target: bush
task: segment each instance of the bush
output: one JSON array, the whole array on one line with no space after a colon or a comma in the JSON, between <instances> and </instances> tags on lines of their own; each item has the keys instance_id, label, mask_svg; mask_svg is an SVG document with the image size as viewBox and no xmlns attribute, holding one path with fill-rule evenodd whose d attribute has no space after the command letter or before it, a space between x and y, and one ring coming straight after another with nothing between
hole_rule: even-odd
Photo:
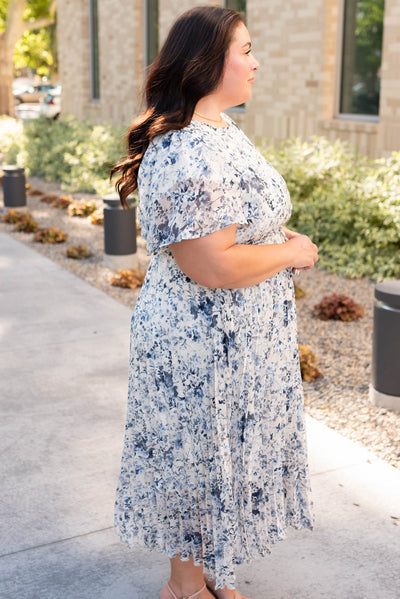
<instances>
[{"instance_id":1,"label":"bush","mask_svg":"<svg viewBox=\"0 0 400 599\"><path fill-rule=\"evenodd\" d=\"M118 275L111 277L110 281L111 285L126 288L134 289L142 285L146 274L136 269L132 270L119 270Z\"/></svg>"},{"instance_id":2,"label":"bush","mask_svg":"<svg viewBox=\"0 0 400 599\"><path fill-rule=\"evenodd\" d=\"M20 222L25 219L27 215L32 216L28 213L22 212L20 212L14 209L8 209L6 213L2 215L2 221L8 224L15 224Z\"/></svg>"},{"instance_id":3,"label":"bush","mask_svg":"<svg viewBox=\"0 0 400 599\"><path fill-rule=\"evenodd\" d=\"M62 197L58 197L53 201L51 202L51 206L60 210L67 210L70 205L73 201L71 197L65 196L60 196Z\"/></svg>"},{"instance_id":4,"label":"bush","mask_svg":"<svg viewBox=\"0 0 400 599\"><path fill-rule=\"evenodd\" d=\"M104 221L104 215L103 208L97 208L89 217L89 222L92 224L99 225L103 225Z\"/></svg>"},{"instance_id":5,"label":"bush","mask_svg":"<svg viewBox=\"0 0 400 599\"><path fill-rule=\"evenodd\" d=\"M16 164L19 166L25 166L22 163L23 154L24 134L23 124L15 119L7 116L0 116L0 151L4 156L4 160L5 164Z\"/></svg>"},{"instance_id":6,"label":"bush","mask_svg":"<svg viewBox=\"0 0 400 599\"><path fill-rule=\"evenodd\" d=\"M305 296L305 292L304 291L299 285L295 284L294 283L295 299L300 299Z\"/></svg>"},{"instance_id":7,"label":"bush","mask_svg":"<svg viewBox=\"0 0 400 599\"><path fill-rule=\"evenodd\" d=\"M299 345L299 356L302 379L308 382L313 382L318 378L322 376L317 363L315 354L311 350L309 346Z\"/></svg>"},{"instance_id":8,"label":"bush","mask_svg":"<svg viewBox=\"0 0 400 599\"><path fill-rule=\"evenodd\" d=\"M68 234L59 229L53 227L47 228L42 228L38 230L34 236L34 241L42 243L54 244L58 243L62 243L66 241L68 237Z\"/></svg>"},{"instance_id":9,"label":"bush","mask_svg":"<svg viewBox=\"0 0 400 599\"><path fill-rule=\"evenodd\" d=\"M78 260L85 259L91 256L92 255L85 245L81 244L82 245L72 246L68 247L66 253L67 257Z\"/></svg>"},{"instance_id":10,"label":"bush","mask_svg":"<svg viewBox=\"0 0 400 599\"><path fill-rule=\"evenodd\" d=\"M21 232L28 233L32 233L37 231L39 226L37 222L28 214L27 215L26 213L25 218L14 224L14 230Z\"/></svg>"},{"instance_id":11,"label":"bush","mask_svg":"<svg viewBox=\"0 0 400 599\"><path fill-rule=\"evenodd\" d=\"M25 167L27 174L43 177L47 181L61 182L63 188L72 191L85 191L103 194L114 190L108 182L110 168L125 152L125 131L107 124L99 125L92 125L87 122L81 122L69 115L63 119L55 121L42 117L32 120L17 134L17 126L12 127L8 123L8 128L14 132L8 135L0 148L6 154L8 162L18 163ZM9 120L15 123L13 119Z\"/></svg>"},{"instance_id":12,"label":"bush","mask_svg":"<svg viewBox=\"0 0 400 599\"><path fill-rule=\"evenodd\" d=\"M339 320L348 322L358 320L364 316L364 306L358 304L351 298L343 294L339 295L333 294L329 296L324 296L320 302L313 307L313 314L321 320Z\"/></svg>"},{"instance_id":13,"label":"bush","mask_svg":"<svg viewBox=\"0 0 400 599\"><path fill-rule=\"evenodd\" d=\"M265 155L286 180L292 198L293 210L288 226L310 236L320 249L319 266L346 277L352 278L367 276L380 280L400 277L400 197L398 191L400 184L400 152L395 153L389 158L372 161L358 155L352 154L347 146L341 142L331 143L321 138L314 138L311 143L303 143L298 140L292 140L274 148L262 148Z\"/></svg>"},{"instance_id":14,"label":"bush","mask_svg":"<svg viewBox=\"0 0 400 599\"><path fill-rule=\"evenodd\" d=\"M67 209L69 216L76 217L83 217L88 216L94 213L98 208L97 203L93 200L89 201L77 202L70 202Z\"/></svg>"}]
</instances>

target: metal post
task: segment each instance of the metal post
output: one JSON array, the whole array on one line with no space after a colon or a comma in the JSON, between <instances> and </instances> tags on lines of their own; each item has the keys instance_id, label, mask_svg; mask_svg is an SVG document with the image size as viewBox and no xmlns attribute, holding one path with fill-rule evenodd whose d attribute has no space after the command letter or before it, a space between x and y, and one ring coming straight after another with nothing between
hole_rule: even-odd
<instances>
[{"instance_id":1,"label":"metal post","mask_svg":"<svg viewBox=\"0 0 400 599\"><path fill-rule=\"evenodd\" d=\"M105 265L114 270L132 269L137 267L136 242L136 209L133 203L134 198L131 196L127 199L130 207L127 209L122 208L118 194L109 194L102 197L105 204L104 211L104 239Z\"/></svg>"},{"instance_id":2,"label":"metal post","mask_svg":"<svg viewBox=\"0 0 400 599\"><path fill-rule=\"evenodd\" d=\"M370 388L370 400L376 405L400 412L400 281L387 281L376 285L375 290L372 375L372 384Z\"/></svg>"},{"instance_id":3,"label":"metal post","mask_svg":"<svg viewBox=\"0 0 400 599\"><path fill-rule=\"evenodd\" d=\"M3 173L3 178L2 180L3 188L4 206L13 208L18 207L26 206L26 183L24 171L24 168L10 165L2 167Z\"/></svg>"}]
</instances>

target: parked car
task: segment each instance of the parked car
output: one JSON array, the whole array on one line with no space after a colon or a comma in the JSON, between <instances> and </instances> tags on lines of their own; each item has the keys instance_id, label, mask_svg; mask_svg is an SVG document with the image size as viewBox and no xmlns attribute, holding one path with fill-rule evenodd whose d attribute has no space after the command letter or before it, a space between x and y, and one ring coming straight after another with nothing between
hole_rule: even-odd
<instances>
[{"instance_id":1,"label":"parked car","mask_svg":"<svg viewBox=\"0 0 400 599\"><path fill-rule=\"evenodd\" d=\"M61 86L55 86L51 91L46 94L44 98L40 102L40 109L39 107L40 114L46 117L56 119L59 117L61 110Z\"/></svg>"},{"instance_id":2,"label":"parked car","mask_svg":"<svg viewBox=\"0 0 400 599\"><path fill-rule=\"evenodd\" d=\"M38 102L49 92L54 89L55 86L51 84L40 84L36 85L16 85L13 89L14 99L17 104L22 103L33 103Z\"/></svg>"}]
</instances>

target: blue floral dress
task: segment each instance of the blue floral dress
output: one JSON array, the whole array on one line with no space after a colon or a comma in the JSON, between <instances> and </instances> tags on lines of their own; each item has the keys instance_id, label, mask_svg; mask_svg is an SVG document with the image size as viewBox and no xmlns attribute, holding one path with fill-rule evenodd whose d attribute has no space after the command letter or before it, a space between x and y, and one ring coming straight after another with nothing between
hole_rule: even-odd
<instances>
[{"instance_id":1,"label":"blue floral dress","mask_svg":"<svg viewBox=\"0 0 400 599\"><path fill-rule=\"evenodd\" d=\"M156 137L146 151L139 172L139 221L152 259L132 317L128 411L121 471L117 492L115 527L130 548L136 544L187 560L191 556L220 587L235 588L235 565L269 552L271 544L284 537L287 526L313 528L303 409L302 383L299 366L294 293L291 270L286 269L257 285L236 289L211 289L195 283L178 268L168 244L198 237L237 223L237 244L272 244L286 241L281 226L289 219L291 207L287 186L276 170L266 161L228 116L229 127L217 128L194 120L186 128Z\"/></svg>"}]
</instances>

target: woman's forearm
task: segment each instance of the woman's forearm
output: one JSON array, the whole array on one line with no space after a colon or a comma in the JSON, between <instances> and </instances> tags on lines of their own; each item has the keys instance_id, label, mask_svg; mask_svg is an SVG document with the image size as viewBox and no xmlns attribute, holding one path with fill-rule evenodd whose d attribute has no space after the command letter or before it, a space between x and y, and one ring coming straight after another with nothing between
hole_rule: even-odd
<instances>
[{"instance_id":1,"label":"woman's forearm","mask_svg":"<svg viewBox=\"0 0 400 599\"><path fill-rule=\"evenodd\" d=\"M259 245L252 245L240 244L234 245L228 249L209 263L210 270L213 274L214 281L210 278L207 286L219 288L238 288L251 286L259 283L276 274L282 270L291 266L292 256L287 243L279 243L281 244Z\"/></svg>"},{"instance_id":2,"label":"woman's forearm","mask_svg":"<svg viewBox=\"0 0 400 599\"><path fill-rule=\"evenodd\" d=\"M231 225L226 228L197 239L184 240L170 245L170 249L179 267L189 278L202 285L212 288L238 288L252 286L272 276L285 268L311 268L317 259L318 249L306 235L295 235L285 242L276 244L260 245L235 244L236 225Z\"/></svg>"}]
</instances>

